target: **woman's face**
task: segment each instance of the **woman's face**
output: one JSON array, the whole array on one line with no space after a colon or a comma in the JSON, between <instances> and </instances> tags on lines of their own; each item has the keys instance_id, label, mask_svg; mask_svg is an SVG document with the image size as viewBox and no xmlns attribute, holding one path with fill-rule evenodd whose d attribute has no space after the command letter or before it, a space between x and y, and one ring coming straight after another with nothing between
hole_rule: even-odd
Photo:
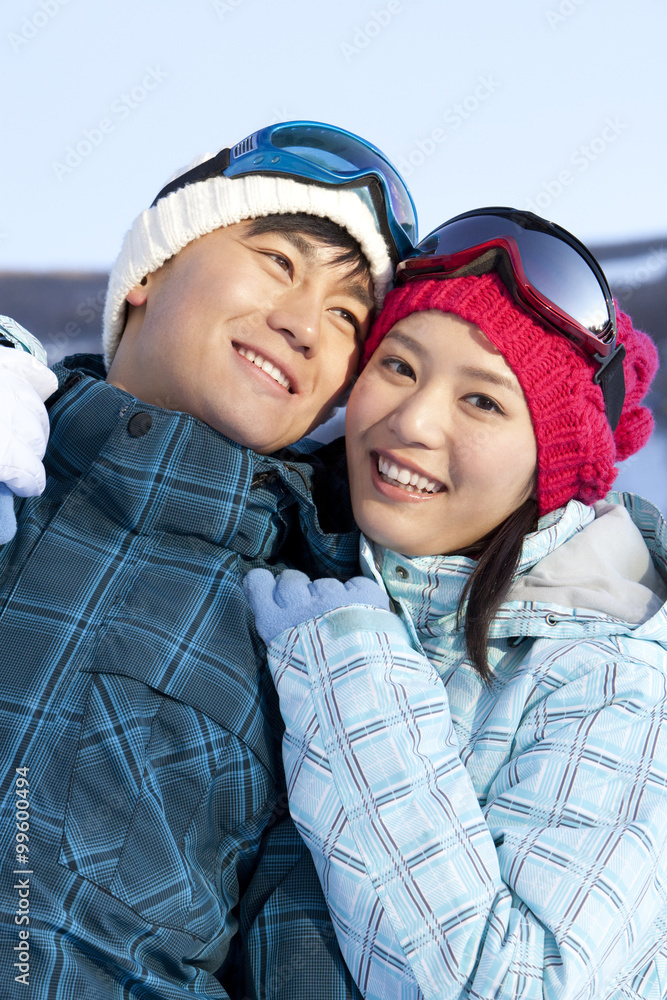
<instances>
[{"instance_id":1,"label":"woman's face","mask_svg":"<svg viewBox=\"0 0 667 1000\"><path fill-rule=\"evenodd\" d=\"M346 435L351 496L356 521L366 536L393 550L410 556L450 554L463 550L492 531L533 493L536 467L536 444L528 407L520 385L502 356L477 327L452 314L433 311L414 313L397 323L386 335L356 383L347 406Z\"/></svg>"}]
</instances>

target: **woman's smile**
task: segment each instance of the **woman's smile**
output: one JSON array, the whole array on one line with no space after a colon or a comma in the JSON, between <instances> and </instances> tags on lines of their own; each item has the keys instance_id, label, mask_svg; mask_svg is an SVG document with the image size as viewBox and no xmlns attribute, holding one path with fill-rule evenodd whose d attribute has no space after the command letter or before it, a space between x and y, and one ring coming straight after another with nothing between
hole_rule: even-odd
<instances>
[{"instance_id":1,"label":"woman's smile","mask_svg":"<svg viewBox=\"0 0 667 1000\"><path fill-rule=\"evenodd\" d=\"M412 498L419 499L431 497L445 489L444 484L433 479L421 469L417 469L412 465L403 463L400 457L395 456L391 453L380 454L375 452L370 459L375 460L378 476L381 482L393 487L398 488L407 494L406 499Z\"/></svg>"}]
</instances>

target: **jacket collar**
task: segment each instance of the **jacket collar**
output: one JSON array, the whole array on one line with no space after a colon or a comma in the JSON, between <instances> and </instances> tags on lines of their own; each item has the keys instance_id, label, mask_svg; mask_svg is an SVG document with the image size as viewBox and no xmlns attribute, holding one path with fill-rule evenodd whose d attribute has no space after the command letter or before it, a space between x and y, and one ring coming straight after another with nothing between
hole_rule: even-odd
<instances>
[{"instance_id":1,"label":"jacket collar","mask_svg":"<svg viewBox=\"0 0 667 1000\"><path fill-rule=\"evenodd\" d=\"M526 537L514 582L507 601L501 608L490 629L489 635L512 637L522 635L562 638L631 633L640 638L654 638L666 643L667 631L667 614L660 589L667 580L667 527L658 510L648 501L630 494L611 493L597 510L575 501L540 519L538 530ZM648 600L646 616L629 623L621 614L610 614L603 601L593 605L592 598L576 606L559 603L545 586L543 599L538 600L534 589L526 593L531 599L512 598L521 593L521 584L553 554L575 542L579 549L579 536L603 514L604 503L622 507L641 534L639 541L651 554L654 566L663 578L658 583L658 597L652 603ZM463 556L436 556L409 558L374 545L362 537L360 558L365 572L383 581L394 603L413 621L418 635L441 635L455 631L458 605L463 588L475 566L475 561Z\"/></svg>"},{"instance_id":2,"label":"jacket collar","mask_svg":"<svg viewBox=\"0 0 667 1000\"><path fill-rule=\"evenodd\" d=\"M60 387L47 402L51 423L51 435L45 462L49 474L67 486L84 477L97 490L111 524L139 534L169 533L196 536L207 542L230 547L246 558L271 559L284 547L312 553L313 571L349 577L357 564L357 533L346 520L338 532L332 523L323 532L311 494L315 474L323 475L322 464L298 454L288 462L277 456L262 456L236 444L194 417L148 404L106 382L101 355L79 355L67 358L54 367Z\"/></svg>"}]
</instances>

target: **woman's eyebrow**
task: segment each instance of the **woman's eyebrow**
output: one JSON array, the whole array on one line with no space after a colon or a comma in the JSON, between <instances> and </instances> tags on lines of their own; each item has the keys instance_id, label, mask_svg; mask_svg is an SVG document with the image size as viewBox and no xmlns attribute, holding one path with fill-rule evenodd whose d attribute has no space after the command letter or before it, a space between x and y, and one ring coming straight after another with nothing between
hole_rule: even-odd
<instances>
[{"instance_id":1,"label":"woman's eyebrow","mask_svg":"<svg viewBox=\"0 0 667 1000\"><path fill-rule=\"evenodd\" d=\"M522 391L519 384L515 380L508 376L485 369L471 366L463 366L458 370L464 376L484 381L504 388L522 397Z\"/></svg>"},{"instance_id":2,"label":"woman's eyebrow","mask_svg":"<svg viewBox=\"0 0 667 1000\"><path fill-rule=\"evenodd\" d=\"M392 330L385 336L384 341L392 340L421 357L426 354L424 347L417 341L408 335L398 330Z\"/></svg>"},{"instance_id":3,"label":"woman's eyebrow","mask_svg":"<svg viewBox=\"0 0 667 1000\"><path fill-rule=\"evenodd\" d=\"M461 366L458 370L463 376L478 379L505 388L520 396L524 395L518 382L508 376L486 369L473 366ZM392 330L385 336L384 341L392 340L421 357L425 356L427 352L421 343L399 330Z\"/></svg>"}]
</instances>

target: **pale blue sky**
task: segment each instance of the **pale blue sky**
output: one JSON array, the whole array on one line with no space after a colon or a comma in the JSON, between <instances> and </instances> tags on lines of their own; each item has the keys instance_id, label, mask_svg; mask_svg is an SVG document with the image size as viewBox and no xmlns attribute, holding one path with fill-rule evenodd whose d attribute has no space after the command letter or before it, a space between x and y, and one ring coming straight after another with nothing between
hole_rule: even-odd
<instances>
[{"instance_id":1,"label":"pale blue sky","mask_svg":"<svg viewBox=\"0 0 667 1000\"><path fill-rule=\"evenodd\" d=\"M108 268L133 217L148 204L169 174L196 154L231 144L268 121L304 117L338 123L371 139L405 169L419 210L422 234L454 213L487 204L533 207L590 242L666 234L667 91L664 46L667 35L667 7L662 0L388 0L190 0L115 0L111 3L76 0L5 0L0 13L0 39L5 96L0 217L0 268ZM86 154L78 161L67 150L78 145Z\"/></svg>"}]
</instances>

